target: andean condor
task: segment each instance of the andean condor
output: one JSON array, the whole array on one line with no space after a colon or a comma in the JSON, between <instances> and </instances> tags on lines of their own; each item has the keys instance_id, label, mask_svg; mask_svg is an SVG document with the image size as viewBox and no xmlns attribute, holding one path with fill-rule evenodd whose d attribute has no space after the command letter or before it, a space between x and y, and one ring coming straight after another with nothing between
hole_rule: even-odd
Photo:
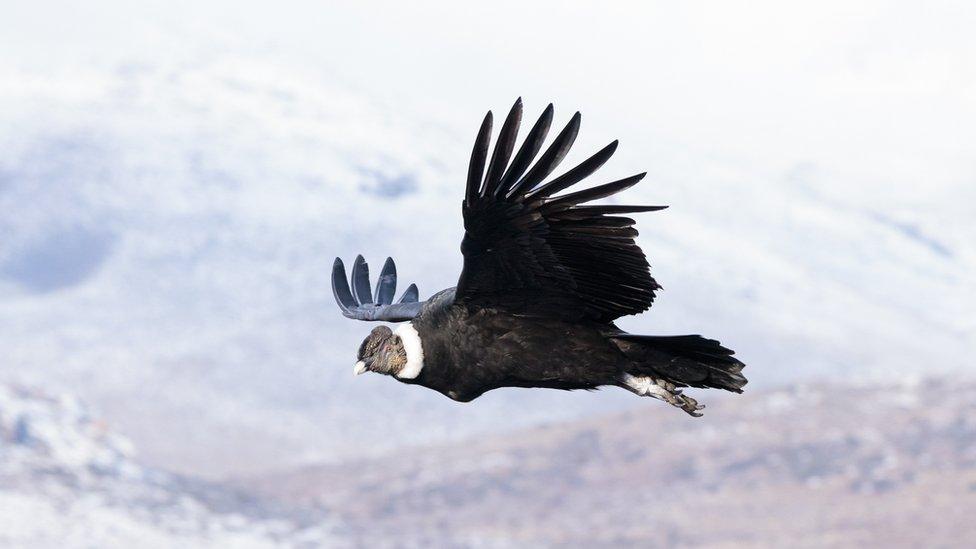
<instances>
[{"instance_id":1,"label":"andean condor","mask_svg":"<svg viewBox=\"0 0 976 549\"><path fill-rule=\"evenodd\" d=\"M353 264L350 288L342 261L336 258L332 275L333 292L344 316L358 320L404 322L395 331L386 326L375 327L360 347L354 373L374 372L389 375L404 383L429 387L457 401L467 402L492 389L504 387L537 387L570 390L615 385L639 395L659 398L697 417L703 407L681 391L683 387L718 388L740 393L747 381L740 373L745 365L717 341L696 335L658 336L628 334L614 325L615 318L647 311L660 287L652 277L644 254L635 242L635 221L620 214L654 211L666 206L582 205L627 189L645 177L643 173L583 190L561 194L589 176L609 159L617 147L616 141L558 177L548 179L572 146L581 123L578 111L535 163L552 122L553 108L550 103L515 152L516 139L522 114L522 102L517 100L504 122L489 160L488 155L493 113L487 113L473 147L462 208L465 231L461 249L465 262L456 287L441 291L420 302L416 285L411 284L397 303L393 302L397 278L394 261L388 258L372 293L366 263L360 255Z\"/></svg>"}]
</instances>

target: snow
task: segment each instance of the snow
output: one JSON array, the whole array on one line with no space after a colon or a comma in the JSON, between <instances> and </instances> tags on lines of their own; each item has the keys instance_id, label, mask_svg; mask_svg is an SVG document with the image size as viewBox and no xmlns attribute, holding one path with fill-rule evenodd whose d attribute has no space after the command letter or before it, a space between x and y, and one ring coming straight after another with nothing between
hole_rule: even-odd
<instances>
[{"instance_id":1,"label":"snow","mask_svg":"<svg viewBox=\"0 0 976 549\"><path fill-rule=\"evenodd\" d=\"M108 429L104 421L97 419L74 397L63 395L52 396L36 389L0 384L0 545L7 547L93 547L299 547L309 543L327 544L336 539L329 521L321 518L319 525L302 527L282 518L245 516L247 509L218 511L198 494L207 490L167 473L145 467L134 458L131 443Z\"/></svg>"},{"instance_id":2,"label":"snow","mask_svg":"<svg viewBox=\"0 0 976 549\"><path fill-rule=\"evenodd\" d=\"M166 548L175 546L188 547L224 547L257 548L278 546L275 542L245 533L216 529L197 534L172 532L151 522L138 520L123 510L104 506L102 502L85 499L65 504L41 497L0 491L0 543L7 547L60 548L104 547L113 548L135 547Z\"/></svg>"}]
</instances>

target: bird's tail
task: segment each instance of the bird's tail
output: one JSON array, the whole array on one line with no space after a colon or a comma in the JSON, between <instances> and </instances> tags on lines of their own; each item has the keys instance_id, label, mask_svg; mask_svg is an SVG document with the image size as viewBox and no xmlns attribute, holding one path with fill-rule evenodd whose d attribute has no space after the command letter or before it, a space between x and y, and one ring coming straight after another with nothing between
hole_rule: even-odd
<instances>
[{"instance_id":1,"label":"bird's tail","mask_svg":"<svg viewBox=\"0 0 976 549\"><path fill-rule=\"evenodd\" d=\"M627 334L611 336L617 346L633 361L631 375L647 375L662 377L679 386L704 387L718 388L740 393L747 380L741 373L745 365L733 356L734 351L724 347L716 340L707 339L698 335L668 336L654 336Z\"/></svg>"}]
</instances>

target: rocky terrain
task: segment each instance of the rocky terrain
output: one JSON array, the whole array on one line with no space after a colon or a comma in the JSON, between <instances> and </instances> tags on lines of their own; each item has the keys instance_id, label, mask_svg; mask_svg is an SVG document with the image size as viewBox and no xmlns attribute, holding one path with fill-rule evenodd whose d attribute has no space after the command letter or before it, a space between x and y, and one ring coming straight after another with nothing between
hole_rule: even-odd
<instances>
[{"instance_id":1,"label":"rocky terrain","mask_svg":"<svg viewBox=\"0 0 976 549\"><path fill-rule=\"evenodd\" d=\"M692 419L659 405L588 421L559 424L452 445L417 448L335 466L309 467L242 483L289 502L321 505L339 517L361 546L405 546L648 547L961 547L976 539L976 383L924 380L886 387L801 387L727 399L707 410L703 419Z\"/></svg>"}]
</instances>

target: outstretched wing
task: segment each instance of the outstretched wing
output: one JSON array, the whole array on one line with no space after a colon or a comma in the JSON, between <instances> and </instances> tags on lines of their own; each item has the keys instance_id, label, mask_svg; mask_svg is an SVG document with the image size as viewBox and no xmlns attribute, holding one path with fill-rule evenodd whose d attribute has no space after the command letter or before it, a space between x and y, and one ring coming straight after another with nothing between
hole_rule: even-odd
<instances>
[{"instance_id":1,"label":"outstretched wing","mask_svg":"<svg viewBox=\"0 0 976 549\"><path fill-rule=\"evenodd\" d=\"M581 115L577 112L530 169L529 165L540 151L552 121L553 107L549 104L512 159L522 112L521 99L514 104L502 127L485 174L492 123L492 112L487 113L476 140L469 167L463 210L465 234L461 247L465 262L457 289L457 301L476 306L502 308L510 313L607 322L624 315L640 313L650 307L659 286L651 276L647 260L635 241L634 219L615 215L658 210L667 206L580 205L615 194L639 182L645 173L575 192L555 196L590 176L611 157L617 146L616 140L566 173L545 182L567 154L578 133Z\"/></svg>"},{"instance_id":2,"label":"outstretched wing","mask_svg":"<svg viewBox=\"0 0 976 549\"><path fill-rule=\"evenodd\" d=\"M332 275L332 289L337 302L344 316L357 320L397 322L413 319L419 312L424 303L418 301L419 290L415 284L410 285L397 303L393 303L396 287L397 277L395 264L392 258L387 258L376 285L375 292L371 293L368 266L361 254L354 261L351 275L352 289L347 281L344 264L340 258L335 259Z\"/></svg>"}]
</instances>

